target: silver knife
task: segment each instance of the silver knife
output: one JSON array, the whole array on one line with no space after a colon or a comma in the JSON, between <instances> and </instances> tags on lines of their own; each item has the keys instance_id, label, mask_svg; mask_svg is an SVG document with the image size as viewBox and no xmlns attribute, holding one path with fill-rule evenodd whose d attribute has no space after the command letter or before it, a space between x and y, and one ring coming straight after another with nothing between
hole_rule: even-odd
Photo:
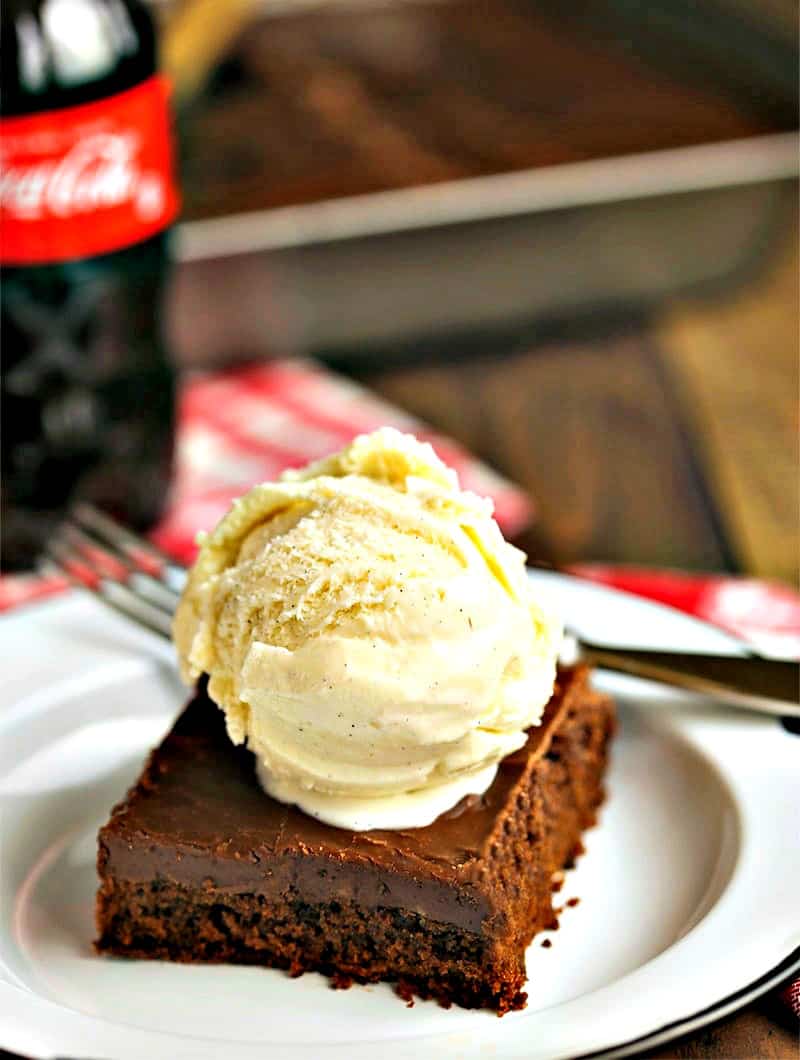
<instances>
[{"instance_id":1,"label":"silver knife","mask_svg":"<svg viewBox=\"0 0 800 1060\"><path fill-rule=\"evenodd\" d=\"M735 707L784 716L800 717L800 662L765 658L754 654L730 656L616 647L587 641L569 632L566 636L568 656L574 648L576 658L599 668L651 680L702 694Z\"/></svg>"}]
</instances>

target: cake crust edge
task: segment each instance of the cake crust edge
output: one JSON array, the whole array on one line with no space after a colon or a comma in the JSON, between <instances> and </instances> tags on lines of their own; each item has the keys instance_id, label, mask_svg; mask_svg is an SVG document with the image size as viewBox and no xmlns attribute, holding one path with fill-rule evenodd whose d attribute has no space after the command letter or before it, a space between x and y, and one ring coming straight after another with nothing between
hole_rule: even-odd
<instances>
[{"instance_id":1,"label":"cake crust edge","mask_svg":"<svg viewBox=\"0 0 800 1060\"><path fill-rule=\"evenodd\" d=\"M287 969L292 976L318 970L339 987L355 982L391 981L407 1002L415 995L465 1007L489 1007L501 1014L525 1006L525 951L535 933L557 925L552 899L552 874L571 865L582 850L581 834L593 824L604 795L603 781L609 742L616 726L612 700L592 689L586 667L560 670L555 711L551 711L547 732L532 733L528 743L504 763L514 776L481 852L440 883L453 905L475 904L465 927L440 914L430 915L402 905L367 906L332 889L326 900L318 885L312 901L295 883L272 895L217 885L212 872L194 886L162 866L133 873L121 872L124 849L131 855L170 842L135 829L137 803L144 797L157 798L159 771L170 766L166 754L192 753L188 747L176 750L170 739L193 706L191 702L168 737L153 751L139 780L100 831L98 857L99 888L96 907L97 953L181 962L244 963ZM377 871L388 888L405 873L385 864ZM314 858L309 848L291 856ZM219 754L242 754L222 745Z\"/></svg>"}]
</instances>

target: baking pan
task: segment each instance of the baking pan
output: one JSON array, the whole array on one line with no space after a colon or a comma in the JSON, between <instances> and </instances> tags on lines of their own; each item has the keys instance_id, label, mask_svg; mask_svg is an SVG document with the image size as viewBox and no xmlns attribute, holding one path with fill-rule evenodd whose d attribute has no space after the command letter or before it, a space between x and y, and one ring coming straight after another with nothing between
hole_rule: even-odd
<instances>
[{"instance_id":1,"label":"baking pan","mask_svg":"<svg viewBox=\"0 0 800 1060\"><path fill-rule=\"evenodd\" d=\"M273 349L289 352L367 351L537 318L598 311L622 303L632 309L675 293L736 277L758 261L793 221L799 143L793 134L782 134L753 140L569 165L415 189L388 192L185 224L177 232L177 252L181 265L174 307L175 340L186 359L203 361Z\"/></svg>"},{"instance_id":2,"label":"baking pan","mask_svg":"<svg viewBox=\"0 0 800 1060\"><path fill-rule=\"evenodd\" d=\"M192 129L192 114L184 121L188 215L175 240L180 264L171 324L181 356L198 362L265 351L354 353L424 344L548 318L591 314L617 307L634 310L677 292L730 280L756 265L792 222L798 166L794 100L787 96L781 79L758 83L765 54L780 56L762 40L751 58L737 43L736 78L712 89L653 71L654 92L646 107L625 100L650 87L650 61L617 49L643 27L616 26L603 44L595 6L574 45L569 25L525 3L503 0L497 25L479 21L468 4L363 4L290 7L247 30L220 69L222 92ZM505 123L508 164L490 134L493 117ZM530 26L530 41L520 54L515 30ZM526 66L527 47L541 56L535 77ZM630 150L652 142L659 150ZM654 129L643 127L652 111Z\"/></svg>"}]
</instances>

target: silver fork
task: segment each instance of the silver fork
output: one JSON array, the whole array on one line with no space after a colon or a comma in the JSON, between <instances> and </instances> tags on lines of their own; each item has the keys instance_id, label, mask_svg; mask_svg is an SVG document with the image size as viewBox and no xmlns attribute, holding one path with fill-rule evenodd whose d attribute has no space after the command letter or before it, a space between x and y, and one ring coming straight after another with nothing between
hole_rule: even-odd
<instances>
[{"instance_id":1,"label":"silver fork","mask_svg":"<svg viewBox=\"0 0 800 1060\"><path fill-rule=\"evenodd\" d=\"M96 508L86 503L80 503L75 506L46 547L39 565L43 573L58 573L74 585L87 590L109 607L161 637L170 638L172 618L187 577L186 569L150 542L132 532Z\"/></svg>"},{"instance_id":2,"label":"silver fork","mask_svg":"<svg viewBox=\"0 0 800 1060\"><path fill-rule=\"evenodd\" d=\"M145 539L141 538L92 506L84 503L76 505L47 547L42 563L45 569L57 571L74 584L88 590L108 606L161 637L170 638L173 613L186 580L187 570ZM596 667L635 676L707 695L732 706L772 714L799 717L800 663L768 659L752 653L730 656L622 648L589 642L573 633L567 633L570 655Z\"/></svg>"}]
</instances>

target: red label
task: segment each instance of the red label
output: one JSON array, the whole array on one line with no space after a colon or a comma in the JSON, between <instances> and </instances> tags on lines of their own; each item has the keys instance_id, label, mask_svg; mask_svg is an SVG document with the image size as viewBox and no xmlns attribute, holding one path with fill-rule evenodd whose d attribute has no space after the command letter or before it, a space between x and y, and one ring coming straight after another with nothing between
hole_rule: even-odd
<instances>
[{"instance_id":1,"label":"red label","mask_svg":"<svg viewBox=\"0 0 800 1060\"><path fill-rule=\"evenodd\" d=\"M76 107L0 121L0 260L7 264L49 263L104 254L140 242L166 227L175 218L180 204L174 178L167 82L156 75L136 87L103 100Z\"/></svg>"}]
</instances>

